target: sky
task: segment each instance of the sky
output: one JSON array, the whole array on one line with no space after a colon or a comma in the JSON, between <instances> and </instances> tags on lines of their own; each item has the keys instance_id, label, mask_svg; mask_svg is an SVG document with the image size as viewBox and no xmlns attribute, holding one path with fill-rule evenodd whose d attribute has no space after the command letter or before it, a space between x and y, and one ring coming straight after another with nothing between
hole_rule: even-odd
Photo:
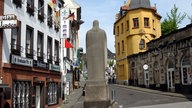
<instances>
[{"instance_id":1,"label":"sky","mask_svg":"<svg viewBox=\"0 0 192 108\"><path fill-rule=\"evenodd\" d=\"M113 26L115 22L115 15L120 11L120 7L123 6L125 1L128 1L126 0L74 0L77 4L81 6L81 20L85 21L84 22L80 27L80 48L81 46L84 50L84 54L86 51L86 44L85 40L86 36L86 32L92 28L93 22L94 20L98 20L99 22L99 27L104 30L105 30L107 37L107 45L108 49L114 53L115 53L115 48L114 46L115 42L115 38L113 34ZM179 13L183 14L185 12L187 15L192 16L192 0L150 0L151 6L155 6L156 3L157 13L160 14L162 16L161 20L162 22L164 18L167 18L167 13L170 13L171 9L173 9L174 5L175 4L178 9ZM190 24L190 20L186 17L181 23L179 26L180 28L184 27L189 24Z\"/></svg>"}]
</instances>

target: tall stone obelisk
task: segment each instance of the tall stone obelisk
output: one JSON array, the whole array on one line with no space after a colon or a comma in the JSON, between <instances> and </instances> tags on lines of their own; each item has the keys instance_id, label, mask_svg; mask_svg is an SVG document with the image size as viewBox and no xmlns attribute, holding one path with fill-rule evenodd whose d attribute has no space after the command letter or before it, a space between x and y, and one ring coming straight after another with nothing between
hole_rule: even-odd
<instances>
[{"instance_id":1,"label":"tall stone obelisk","mask_svg":"<svg viewBox=\"0 0 192 108\"><path fill-rule=\"evenodd\" d=\"M109 91L108 86L105 79L105 69L107 61L107 40L105 31L99 28L99 23L96 19L93 23L93 28L86 32L86 50L87 56L86 54L87 60L87 65L88 79L86 82L86 89L85 87L86 92L85 97L84 108L108 108L110 104L109 95Z\"/></svg>"}]
</instances>

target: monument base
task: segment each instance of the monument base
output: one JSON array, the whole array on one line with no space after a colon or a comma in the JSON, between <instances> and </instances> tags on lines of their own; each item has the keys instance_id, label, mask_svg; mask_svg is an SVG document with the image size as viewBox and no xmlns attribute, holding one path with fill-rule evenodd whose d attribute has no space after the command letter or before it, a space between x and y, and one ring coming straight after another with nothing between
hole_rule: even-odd
<instances>
[{"instance_id":1,"label":"monument base","mask_svg":"<svg viewBox=\"0 0 192 108\"><path fill-rule=\"evenodd\" d=\"M108 108L110 105L110 100L106 101L85 101L84 104L84 108Z\"/></svg>"},{"instance_id":2,"label":"monument base","mask_svg":"<svg viewBox=\"0 0 192 108\"><path fill-rule=\"evenodd\" d=\"M109 93L108 84L107 86L106 81L92 81L88 80L86 83L86 88L85 92L86 91L85 95L84 108L108 108L110 106Z\"/></svg>"}]
</instances>

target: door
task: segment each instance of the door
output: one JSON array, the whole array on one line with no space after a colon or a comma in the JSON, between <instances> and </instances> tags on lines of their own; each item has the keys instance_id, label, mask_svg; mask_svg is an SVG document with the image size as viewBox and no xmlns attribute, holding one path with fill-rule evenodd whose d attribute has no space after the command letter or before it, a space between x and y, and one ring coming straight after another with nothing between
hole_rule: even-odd
<instances>
[{"instance_id":1,"label":"door","mask_svg":"<svg viewBox=\"0 0 192 108\"><path fill-rule=\"evenodd\" d=\"M148 88L149 86L149 76L148 71L145 70L144 73L144 82L146 87Z\"/></svg>"},{"instance_id":2,"label":"door","mask_svg":"<svg viewBox=\"0 0 192 108\"><path fill-rule=\"evenodd\" d=\"M36 108L40 108L40 86L36 86Z\"/></svg>"},{"instance_id":3,"label":"door","mask_svg":"<svg viewBox=\"0 0 192 108\"><path fill-rule=\"evenodd\" d=\"M168 84L167 82L168 90L170 91L174 91L175 89L175 83L174 79L175 81L174 76L174 68L169 68L167 72L167 80Z\"/></svg>"}]
</instances>

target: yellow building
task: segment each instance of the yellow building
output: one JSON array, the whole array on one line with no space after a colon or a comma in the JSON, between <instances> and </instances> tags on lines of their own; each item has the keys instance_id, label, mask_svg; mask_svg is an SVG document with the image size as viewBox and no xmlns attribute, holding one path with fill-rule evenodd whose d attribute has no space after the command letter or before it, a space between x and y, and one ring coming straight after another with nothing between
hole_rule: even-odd
<instances>
[{"instance_id":1,"label":"yellow building","mask_svg":"<svg viewBox=\"0 0 192 108\"><path fill-rule=\"evenodd\" d=\"M120 12L116 15L116 21L114 24L115 45L116 54L117 71L117 83L124 84L130 84L134 81L132 81L132 77L136 77L138 75L134 75L134 73L129 72L128 61L127 56L141 52L145 51L146 49L146 43L161 36L161 25L160 21L161 17L157 12L156 7L151 7L150 2L150 0L128 0L126 4L120 8Z\"/></svg>"}]
</instances>

